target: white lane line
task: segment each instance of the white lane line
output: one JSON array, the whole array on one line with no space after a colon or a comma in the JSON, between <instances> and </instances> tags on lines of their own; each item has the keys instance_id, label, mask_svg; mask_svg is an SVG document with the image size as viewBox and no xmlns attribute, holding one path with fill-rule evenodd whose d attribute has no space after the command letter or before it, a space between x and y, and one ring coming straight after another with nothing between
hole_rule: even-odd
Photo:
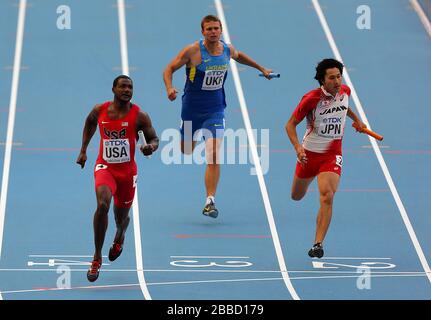
<instances>
[{"instance_id":1,"label":"white lane line","mask_svg":"<svg viewBox=\"0 0 431 320\"><path fill-rule=\"evenodd\" d=\"M264 204L267 217L271 232L272 238L283 279L286 286L293 299L298 300L300 299L293 286L290 280L284 258L274 219L272 210L259 158L250 120L246 103L242 87L236 62L232 58L230 61L230 65L241 110L247 134L259 184ZM223 24L223 33L226 43L231 44L228 28L224 14L223 6L221 0L214 0L218 16Z\"/></svg>"},{"instance_id":2,"label":"white lane line","mask_svg":"<svg viewBox=\"0 0 431 320\"><path fill-rule=\"evenodd\" d=\"M418 240L407 213L396 188L381 152L375 139L369 137L370 142L376 155L383 172L393 196L407 230L423 268L427 275L429 281L431 282L431 271L428 263ZM312 2L316 11L325 34L336 59L343 61L327 22L319 4L318 0L312 0ZM351 95L358 111L361 120L371 129L364 110L346 68L343 74L346 82L351 89Z\"/></svg>"},{"instance_id":3,"label":"white lane line","mask_svg":"<svg viewBox=\"0 0 431 320\"><path fill-rule=\"evenodd\" d=\"M275 281L284 280L280 276L275 278L259 278L237 279L206 280L178 281L166 282L162 282L148 283L147 286L173 285L190 284L215 283L238 282L271 281ZM117 285L84 286L67 288L56 288L58 287L48 288L32 289L4 291L4 293L9 294L21 293L40 292L55 291L68 290L97 289L110 289L115 288L134 287L140 284L119 284ZM361 275L347 275L343 276L324 276L302 277L292 277L292 279L297 280L307 280L340 279L357 278ZM377 275L371 274L366 277L374 278L397 277L419 277L424 275L418 274L405 274L397 275L399 274L381 275Z\"/></svg>"},{"instance_id":4,"label":"white lane line","mask_svg":"<svg viewBox=\"0 0 431 320\"><path fill-rule=\"evenodd\" d=\"M393 258L385 257L324 257L320 259L321 261L324 260L328 259L329 260L365 260L390 260Z\"/></svg>"},{"instance_id":5,"label":"white lane line","mask_svg":"<svg viewBox=\"0 0 431 320\"><path fill-rule=\"evenodd\" d=\"M106 272L132 272L143 271L147 272L174 273L280 273L280 270L228 270L224 269L220 270L212 269L200 270L192 269L194 270L183 269L179 270L169 269L147 269L143 270L131 269L102 269ZM289 270L288 273L306 273L329 274L357 274L357 271L340 271L330 270ZM57 272L57 269L49 268L2 268L0 272ZM377 271L380 269L375 269L369 268L373 274L421 274L425 275L426 273L422 271ZM67 271L74 272L86 272L89 270L86 268L79 268L73 269L71 268ZM358 270L359 268L362 266L358 266Z\"/></svg>"},{"instance_id":6,"label":"white lane line","mask_svg":"<svg viewBox=\"0 0 431 320\"><path fill-rule=\"evenodd\" d=\"M124 0L117 0L118 12L119 27L120 41L121 58L122 68L122 73L129 76L129 69L128 54L127 33L126 22L125 5Z\"/></svg>"},{"instance_id":7,"label":"white lane line","mask_svg":"<svg viewBox=\"0 0 431 320\"><path fill-rule=\"evenodd\" d=\"M16 108L18 91L20 71L22 51L24 31L26 8L26 0L20 0L19 5L16 40L15 52L13 69L11 93L10 98L8 121L4 160L0 200L0 257L1 259L4 225L6 210L8 187L10 166L11 158L14 127ZM3 299L0 291L0 300Z\"/></svg>"},{"instance_id":8,"label":"white lane line","mask_svg":"<svg viewBox=\"0 0 431 320\"><path fill-rule=\"evenodd\" d=\"M141 241L141 237L140 230L141 232L140 223L139 209L138 194L138 186L136 186L135 192L135 196L133 204L133 223L135 239L135 246L137 273L141 289L146 300L152 300L152 299L147 286L144 274L142 248Z\"/></svg>"},{"instance_id":9,"label":"white lane line","mask_svg":"<svg viewBox=\"0 0 431 320\"><path fill-rule=\"evenodd\" d=\"M77 258L92 258L95 256L91 255L42 255L34 254L32 255L28 255L28 257L46 257L51 258L49 257L58 258L62 257ZM103 255L102 258L105 258L109 256Z\"/></svg>"},{"instance_id":10,"label":"white lane line","mask_svg":"<svg viewBox=\"0 0 431 320\"><path fill-rule=\"evenodd\" d=\"M37 257L44 258L42 257L55 258L89 258L94 256L92 255L60 255L50 254L52 255L44 254L45 255L37 254L31 254L33 255L28 255L28 257ZM334 259L339 260L360 260L364 259L371 260L371 259L378 260L384 259L385 260L389 260L393 258L387 257L324 257L319 260L326 260L326 259L330 260ZM170 258L237 258L244 259L251 258L248 256L170 256ZM101 256L106 258L108 256Z\"/></svg>"},{"instance_id":11,"label":"white lane line","mask_svg":"<svg viewBox=\"0 0 431 320\"><path fill-rule=\"evenodd\" d=\"M89 286L85 286L66 288L57 288L55 287L51 288L47 288L33 289L15 290L5 291L3 292L9 294L16 293L27 293L54 291L72 290L93 289L100 289L115 288L132 287L139 286L139 284L122 284L118 285L109 285Z\"/></svg>"},{"instance_id":12,"label":"white lane line","mask_svg":"<svg viewBox=\"0 0 431 320\"><path fill-rule=\"evenodd\" d=\"M147 286L144 275L143 268L143 260L141 238L140 229L139 211L138 190L138 186L136 186L135 191L135 195L132 207L133 213L133 223L134 231L135 247L135 251L137 271L138 278L141 290L146 300L150 300L152 299ZM124 0L117 0L120 40L121 53L122 71L124 75L129 75L128 48L127 43L126 20L125 9L125 5Z\"/></svg>"},{"instance_id":13,"label":"white lane line","mask_svg":"<svg viewBox=\"0 0 431 320\"><path fill-rule=\"evenodd\" d=\"M427 16L423 10L423 9L417 0L410 0L410 2L413 8L416 12L418 14L419 18L428 34L431 38L431 24Z\"/></svg>"},{"instance_id":14,"label":"white lane line","mask_svg":"<svg viewBox=\"0 0 431 320\"><path fill-rule=\"evenodd\" d=\"M243 259L245 258L249 258L251 257L239 256L169 256L172 258L239 258Z\"/></svg>"}]
</instances>

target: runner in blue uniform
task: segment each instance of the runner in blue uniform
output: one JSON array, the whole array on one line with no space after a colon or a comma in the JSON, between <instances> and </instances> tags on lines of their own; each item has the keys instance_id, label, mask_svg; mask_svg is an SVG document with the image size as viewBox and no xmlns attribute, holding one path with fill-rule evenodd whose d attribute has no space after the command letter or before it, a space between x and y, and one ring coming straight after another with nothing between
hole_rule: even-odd
<instances>
[{"instance_id":1,"label":"runner in blue uniform","mask_svg":"<svg viewBox=\"0 0 431 320\"><path fill-rule=\"evenodd\" d=\"M169 100L175 100L178 92L172 85L172 76L175 71L186 65L186 82L182 98L181 151L186 154L192 154L196 143L193 139L195 132L201 129L205 140L205 146L207 165L205 176L205 182L207 197L203 211L204 215L214 218L218 217L218 211L215 206L215 196L220 174L220 168L218 156L218 151L223 137L225 125L224 118L224 110L226 106L224 87L230 58L240 63L256 68L268 79L272 70L264 68L244 53L236 50L231 44L227 44L221 41L222 27L221 22L216 16L208 15L203 18L201 24L201 31L204 39L193 43L185 47L168 65L164 71L163 76Z\"/></svg>"}]
</instances>

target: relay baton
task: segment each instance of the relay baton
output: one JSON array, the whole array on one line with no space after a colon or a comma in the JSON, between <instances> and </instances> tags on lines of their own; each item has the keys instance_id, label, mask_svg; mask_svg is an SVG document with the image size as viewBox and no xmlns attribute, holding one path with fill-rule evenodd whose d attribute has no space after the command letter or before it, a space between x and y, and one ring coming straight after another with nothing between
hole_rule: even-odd
<instances>
[{"instance_id":1,"label":"relay baton","mask_svg":"<svg viewBox=\"0 0 431 320\"><path fill-rule=\"evenodd\" d=\"M359 132L364 133L365 133L378 140L381 141L383 140L383 136L380 135L367 128L359 129L359 128L356 122L354 122L352 123L352 127L353 127L359 131Z\"/></svg>"},{"instance_id":2,"label":"relay baton","mask_svg":"<svg viewBox=\"0 0 431 320\"><path fill-rule=\"evenodd\" d=\"M142 146L146 146L147 144L144 134L142 130L139 130L138 133L139 137L142 142ZM145 157L149 159L150 157L151 159L151 155L149 155Z\"/></svg>"},{"instance_id":3,"label":"relay baton","mask_svg":"<svg viewBox=\"0 0 431 320\"><path fill-rule=\"evenodd\" d=\"M269 76L270 79L275 78L280 78L280 73L270 73ZM260 73L259 76L261 77L265 77L263 73Z\"/></svg>"}]
</instances>

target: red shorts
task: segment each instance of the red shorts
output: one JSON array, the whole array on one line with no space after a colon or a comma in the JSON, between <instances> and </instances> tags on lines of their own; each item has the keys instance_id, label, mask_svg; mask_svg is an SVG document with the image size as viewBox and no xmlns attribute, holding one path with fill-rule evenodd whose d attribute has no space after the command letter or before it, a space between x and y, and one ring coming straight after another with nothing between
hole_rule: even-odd
<instances>
[{"instance_id":1,"label":"red shorts","mask_svg":"<svg viewBox=\"0 0 431 320\"><path fill-rule=\"evenodd\" d=\"M105 185L109 187L114 198L114 205L118 208L130 208L132 205L134 197L137 178L136 170L127 171L121 170L114 170L108 165L96 164L94 173L95 181L95 186L96 190L100 185Z\"/></svg>"},{"instance_id":2,"label":"red shorts","mask_svg":"<svg viewBox=\"0 0 431 320\"><path fill-rule=\"evenodd\" d=\"M342 166L342 155L331 153L318 153L305 150L307 157L307 163L303 165L299 162L297 162L295 173L297 177L302 179L309 178L317 176L320 172L333 172L341 176Z\"/></svg>"}]
</instances>

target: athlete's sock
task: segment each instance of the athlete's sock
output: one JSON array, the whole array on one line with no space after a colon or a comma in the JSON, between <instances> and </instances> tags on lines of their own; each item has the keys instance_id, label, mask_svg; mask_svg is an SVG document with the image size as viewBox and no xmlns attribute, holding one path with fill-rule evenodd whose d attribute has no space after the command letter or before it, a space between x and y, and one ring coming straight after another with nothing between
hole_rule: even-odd
<instances>
[{"instance_id":1,"label":"athlete's sock","mask_svg":"<svg viewBox=\"0 0 431 320\"><path fill-rule=\"evenodd\" d=\"M211 202L214 203L215 203L215 197L213 196L208 196L206 200L206 204L204 205L207 205L211 203Z\"/></svg>"}]
</instances>

